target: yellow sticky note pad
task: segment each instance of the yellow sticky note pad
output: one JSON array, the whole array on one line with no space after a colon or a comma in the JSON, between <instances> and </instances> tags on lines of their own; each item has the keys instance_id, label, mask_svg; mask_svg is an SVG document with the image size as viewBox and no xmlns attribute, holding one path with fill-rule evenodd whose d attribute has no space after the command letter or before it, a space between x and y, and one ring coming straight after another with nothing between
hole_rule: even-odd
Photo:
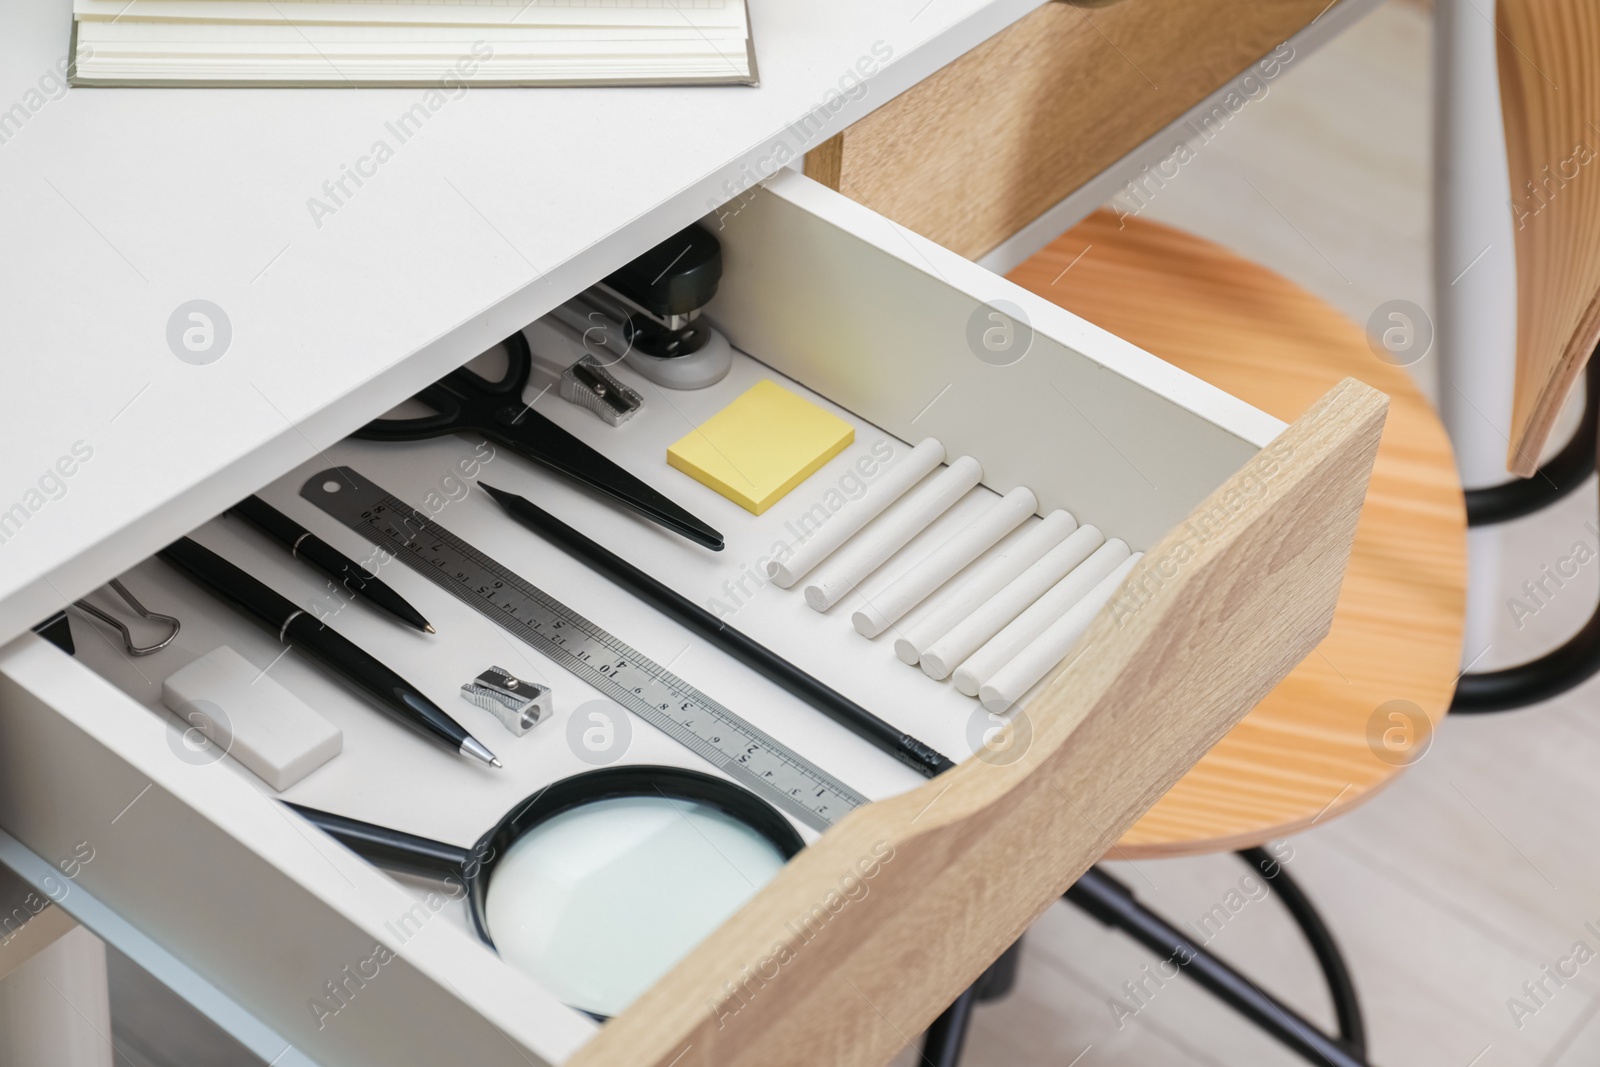
<instances>
[{"instance_id":1,"label":"yellow sticky note pad","mask_svg":"<svg viewBox=\"0 0 1600 1067\"><path fill-rule=\"evenodd\" d=\"M668 463L758 516L855 440L852 425L767 379L758 383L717 414L668 448Z\"/></svg>"}]
</instances>

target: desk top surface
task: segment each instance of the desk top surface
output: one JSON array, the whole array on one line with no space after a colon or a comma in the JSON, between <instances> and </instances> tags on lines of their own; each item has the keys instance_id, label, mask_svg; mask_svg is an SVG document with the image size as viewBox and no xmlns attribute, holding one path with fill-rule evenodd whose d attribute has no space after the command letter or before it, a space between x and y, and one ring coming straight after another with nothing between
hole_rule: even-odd
<instances>
[{"instance_id":1,"label":"desk top surface","mask_svg":"<svg viewBox=\"0 0 1600 1067\"><path fill-rule=\"evenodd\" d=\"M751 3L761 87L526 89L418 89L63 89L71 1L14 4L0 20L0 304L6 325L0 355L8 401L0 437L0 642L263 484L733 196L1037 6L1040 0L917 0L869 6L846 0ZM210 364L180 359L191 301L211 303Z\"/></svg>"}]
</instances>

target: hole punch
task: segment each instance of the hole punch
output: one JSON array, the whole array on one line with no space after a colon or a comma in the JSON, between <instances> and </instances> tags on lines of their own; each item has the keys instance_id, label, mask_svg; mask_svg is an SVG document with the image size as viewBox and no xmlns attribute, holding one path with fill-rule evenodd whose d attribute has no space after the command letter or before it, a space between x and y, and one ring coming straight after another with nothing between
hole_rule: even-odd
<instances>
[{"instance_id":1,"label":"hole punch","mask_svg":"<svg viewBox=\"0 0 1600 1067\"><path fill-rule=\"evenodd\" d=\"M74 607L114 627L120 632L125 648L129 655L136 657L146 656L165 648L172 642L181 630L181 621L173 616L150 611L117 579L111 579L108 584L140 617L146 620L170 624L171 629L165 638L155 644L141 647L134 644L130 629L121 621L114 616L83 599L74 601Z\"/></svg>"}]
</instances>

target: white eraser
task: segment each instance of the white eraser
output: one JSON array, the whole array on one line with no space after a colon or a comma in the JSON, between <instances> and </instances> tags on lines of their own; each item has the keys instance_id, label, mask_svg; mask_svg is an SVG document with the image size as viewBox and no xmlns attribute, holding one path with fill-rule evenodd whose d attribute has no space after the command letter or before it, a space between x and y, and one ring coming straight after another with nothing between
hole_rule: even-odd
<instances>
[{"instance_id":1,"label":"white eraser","mask_svg":"<svg viewBox=\"0 0 1600 1067\"><path fill-rule=\"evenodd\" d=\"M189 727L195 729L278 791L285 790L340 753L342 746L342 731L227 645L215 649L172 674L163 683L163 703Z\"/></svg>"}]
</instances>

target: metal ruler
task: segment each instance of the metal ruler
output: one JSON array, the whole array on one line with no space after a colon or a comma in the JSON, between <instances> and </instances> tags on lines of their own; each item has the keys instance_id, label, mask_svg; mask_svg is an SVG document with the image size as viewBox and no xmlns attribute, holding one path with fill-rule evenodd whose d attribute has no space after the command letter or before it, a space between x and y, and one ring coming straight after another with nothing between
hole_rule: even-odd
<instances>
[{"instance_id":1,"label":"metal ruler","mask_svg":"<svg viewBox=\"0 0 1600 1067\"><path fill-rule=\"evenodd\" d=\"M314 475L303 486L300 495L671 738L807 824L822 831L867 799L675 675L348 467L334 467Z\"/></svg>"}]
</instances>

